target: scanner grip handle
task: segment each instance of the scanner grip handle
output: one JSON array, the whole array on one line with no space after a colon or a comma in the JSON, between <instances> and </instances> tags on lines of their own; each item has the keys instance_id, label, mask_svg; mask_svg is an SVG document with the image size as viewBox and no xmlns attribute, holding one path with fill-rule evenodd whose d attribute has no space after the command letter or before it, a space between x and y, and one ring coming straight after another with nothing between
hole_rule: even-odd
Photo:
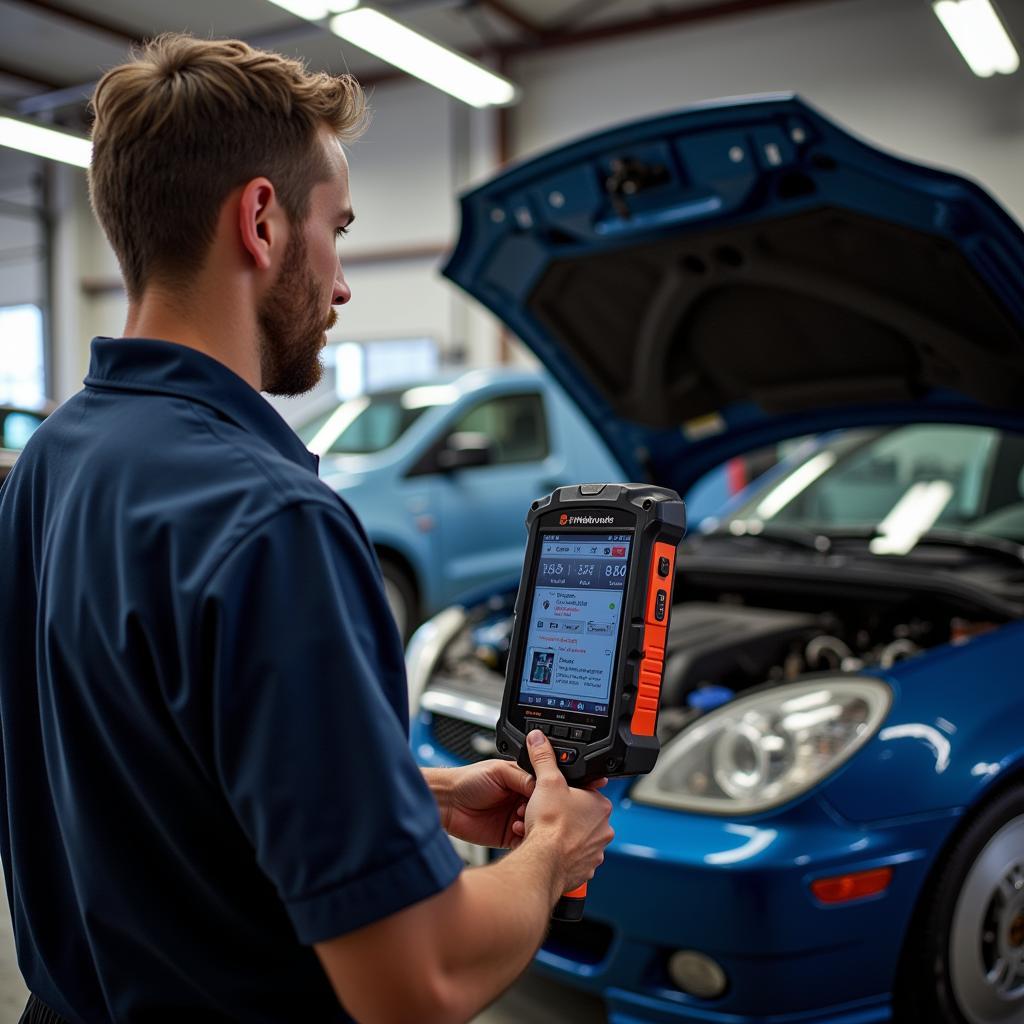
<instances>
[{"instance_id":1,"label":"scanner grip handle","mask_svg":"<svg viewBox=\"0 0 1024 1024\"><path fill-rule=\"evenodd\" d=\"M552 913L552 920L570 922L582 920L587 892L587 883L585 882L575 889L562 895L556 903Z\"/></svg>"}]
</instances>

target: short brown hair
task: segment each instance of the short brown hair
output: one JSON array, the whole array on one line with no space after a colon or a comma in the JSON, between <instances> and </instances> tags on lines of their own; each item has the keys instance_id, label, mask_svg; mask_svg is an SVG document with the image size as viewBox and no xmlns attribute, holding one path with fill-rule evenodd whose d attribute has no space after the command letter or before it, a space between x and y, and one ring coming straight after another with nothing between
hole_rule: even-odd
<instances>
[{"instance_id":1,"label":"short brown hair","mask_svg":"<svg viewBox=\"0 0 1024 1024\"><path fill-rule=\"evenodd\" d=\"M204 40L170 32L151 40L130 62L107 71L93 93L93 152L89 178L92 206L120 262L129 298L136 299L155 276L181 285L191 280L206 256L222 204L233 189L260 175L270 179L290 220L295 224L307 216L310 189L329 174L315 134L325 124L344 142L356 138L366 123L364 92L350 75L311 74L301 62L256 49L238 40Z\"/></svg>"}]
</instances>

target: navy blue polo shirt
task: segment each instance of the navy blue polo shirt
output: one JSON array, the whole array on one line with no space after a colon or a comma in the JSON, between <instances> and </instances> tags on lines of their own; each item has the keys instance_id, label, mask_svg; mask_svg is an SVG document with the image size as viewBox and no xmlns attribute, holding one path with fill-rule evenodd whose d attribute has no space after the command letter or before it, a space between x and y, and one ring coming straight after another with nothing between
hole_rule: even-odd
<instances>
[{"instance_id":1,"label":"navy blue polo shirt","mask_svg":"<svg viewBox=\"0 0 1024 1024\"><path fill-rule=\"evenodd\" d=\"M0 702L3 786L0 843L20 966L32 992L74 1022L157 1020L277 1022L347 1021L309 944L357 929L441 891L461 869L440 824L438 809L408 749L407 693L401 649L370 544L349 508L316 477L316 462L264 398L219 362L188 348L162 341L95 339L86 387L57 410L33 436L0 493Z\"/></svg>"}]
</instances>

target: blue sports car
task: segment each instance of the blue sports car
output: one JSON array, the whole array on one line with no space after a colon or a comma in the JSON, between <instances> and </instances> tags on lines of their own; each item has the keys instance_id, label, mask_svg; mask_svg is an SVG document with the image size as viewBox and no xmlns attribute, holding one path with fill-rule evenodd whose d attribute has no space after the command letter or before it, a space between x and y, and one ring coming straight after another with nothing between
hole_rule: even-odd
<instances>
[{"instance_id":1,"label":"blue sports car","mask_svg":"<svg viewBox=\"0 0 1024 1024\"><path fill-rule=\"evenodd\" d=\"M652 775L609 785L616 837L590 889L584 922L554 928L536 960L540 970L603 996L614 1023L684 1021L708 1024L863 1024L894 1019L919 1024L1020 1024L1024 1019L1024 359L1024 232L977 184L878 152L794 97L781 96L694 108L599 134L511 168L463 198L463 232L446 272L523 337L593 423L630 476L688 492L729 460L767 450L785 457L681 545L659 716L662 755ZM417 631L408 650L415 752L424 764L445 765L491 756L510 627L511 595L499 591L477 605L447 608ZM471 862L494 854L466 848Z\"/></svg>"}]
</instances>

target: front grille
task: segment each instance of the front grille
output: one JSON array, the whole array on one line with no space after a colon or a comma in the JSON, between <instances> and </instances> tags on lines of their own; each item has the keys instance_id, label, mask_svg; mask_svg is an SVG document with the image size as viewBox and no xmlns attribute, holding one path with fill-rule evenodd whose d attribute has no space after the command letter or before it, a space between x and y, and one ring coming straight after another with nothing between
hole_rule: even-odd
<instances>
[{"instance_id":1,"label":"front grille","mask_svg":"<svg viewBox=\"0 0 1024 1024\"><path fill-rule=\"evenodd\" d=\"M495 730L456 718L434 712L432 716L432 733L435 744L464 762L477 762L496 756L496 751L494 747Z\"/></svg>"}]
</instances>

